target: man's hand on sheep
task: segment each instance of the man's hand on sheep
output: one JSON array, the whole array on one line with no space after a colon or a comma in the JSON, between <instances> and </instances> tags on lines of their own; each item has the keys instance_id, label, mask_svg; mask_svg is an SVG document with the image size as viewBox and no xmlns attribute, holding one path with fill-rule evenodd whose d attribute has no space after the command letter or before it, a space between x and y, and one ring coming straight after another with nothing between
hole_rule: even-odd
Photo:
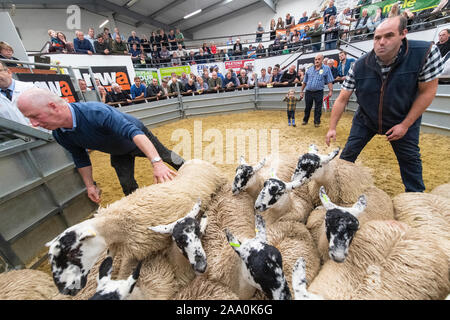
<instances>
[{"instance_id":1,"label":"man's hand on sheep","mask_svg":"<svg viewBox=\"0 0 450 320\"><path fill-rule=\"evenodd\" d=\"M161 161L153 163L154 183L161 183L169 181L173 179L177 174L176 172L170 169Z\"/></svg>"},{"instance_id":2,"label":"man's hand on sheep","mask_svg":"<svg viewBox=\"0 0 450 320\"><path fill-rule=\"evenodd\" d=\"M87 190L88 196L92 201L96 203L100 203L101 199L101 189L96 186L97 185L93 185L88 187L87 186Z\"/></svg>"}]
</instances>

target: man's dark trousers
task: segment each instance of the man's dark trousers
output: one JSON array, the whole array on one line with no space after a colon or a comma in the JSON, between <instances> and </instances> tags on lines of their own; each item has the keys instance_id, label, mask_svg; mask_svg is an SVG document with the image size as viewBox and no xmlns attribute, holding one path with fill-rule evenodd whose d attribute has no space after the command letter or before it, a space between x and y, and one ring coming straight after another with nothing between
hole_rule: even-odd
<instances>
[{"instance_id":1,"label":"man's dark trousers","mask_svg":"<svg viewBox=\"0 0 450 320\"><path fill-rule=\"evenodd\" d=\"M134 177L135 159L136 156L141 157L146 157L144 153L138 148L129 153L124 155L110 155L111 165L115 170L125 195L129 195L137 189L138 185ZM167 149L146 127L143 131L152 143L163 161L167 163L177 170L181 167L185 160L172 151Z\"/></svg>"},{"instance_id":2,"label":"man's dark trousers","mask_svg":"<svg viewBox=\"0 0 450 320\"><path fill-rule=\"evenodd\" d=\"M403 138L391 142L391 145L397 158L403 183L405 186L405 192L423 192L425 189L422 176L422 164L420 156L420 148L418 147L419 139L420 125L409 128L409 129ZM355 115L349 136L346 144L339 158L352 162L355 162L361 151L365 146L377 132L371 130Z\"/></svg>"},{"instance_id":3,"label":"man's dark trousers","mask_svg":"<svg viewBox=\"0 0 450 320\"><path fill-rule=\"evenodd\" d=\"M305 93L305 108L303 122L308 122L313 104L314 103L315 104L314 113L314 123L316 124L320 124L320 120L322 112L323 100L324 91L323 90L313 91L306 90Z\"/></svg>"}]
</instances>

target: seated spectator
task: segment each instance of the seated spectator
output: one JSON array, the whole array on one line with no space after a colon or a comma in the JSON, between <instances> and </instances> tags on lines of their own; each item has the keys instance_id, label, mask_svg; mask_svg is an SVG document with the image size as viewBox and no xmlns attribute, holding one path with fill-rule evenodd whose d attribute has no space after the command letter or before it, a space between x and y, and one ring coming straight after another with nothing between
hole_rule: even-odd
<instances>
[{"instance_id":1,"label":"seated spectator","mask_svg":"<svg viewBox=\"0 0 450 320\"><path fill-rule=\"evenodd\" d=\"M440 51L442 57L446 57L445 56L450 50L450 43L449 39L450 33L450 29L444 29L439 32L439 40L437 44L436 44Z\"/></svg>"},{"instance_id":2,"label":"seated spectator","mask_svg":"<svg viewBox=\"0 0 450 320\"><path fill-rule=\"evenodd\" d=\"M252 72L250 76L249 75L248 85L249 83L249 88L254 88L254 87L257 83L258 76L256 72Z\"/></svg>"},{"instance_id":3,"label":"seated spectator","mask_svg":"<svg viewBox=\"0 0 450 320\"><path fill-rule=\"evenodd\" d=\"M274 67L272 73L272 75L269 81L270 84L280 83L281 77L282 77L282 73L280 72L278 67Z\"/></svg>"},{"instance_id":4,"label":"seated spectator","mask_svg":"<svg viewBox=\"0 0 450 320\"><path fill-rule=\"evenodd\" d=\"M105 42L103 34L98 34L97 36L97 40L94 44L95 50L97 53L107 55L111 54L112 50L111 46L110 44Z\"/></svg>"},{"instance_id":5,"label":"seated spectator","mask_svg":"<svg viewBox=\"0 0 450 320\"><path fill-rule=\"evenodd\" d=\"M233 56L241 58L240 56L241 56L243 52L242 48L242 44L240 43L240 39L238 38L233 46Z\"/></svg>"},{"instance_id":6,"label":"seated spectator","mask_svg":"<svg viewBox=\"0 0 450 320\"><path fill-rule=\"evenodd\" d=\"M197 82L195 82L197 92L200 94L207 91L209 88L208 84L204 81L202 77L199 76L196 78Z\"/></svg>"},{"instance_id":7,"label":"seated spectator","mask_svg":"<svg viewBox=\"0 0 450 320\"><path fill-rule=\"evenodd\" d=\"M188 55L186 49L185 51L180 43L179 43L177 48L176 53L179 58L183 58L187 56Z\"/></svg>"},{"instance_id":8,"label":"seated spectator","mask_svg":"<svg viewBox=\"0 0 450 320\"><path fill-rule=\"evenodd\" d=\"M222 49L216 54L215 55L215 61L217 62L221 62L225 61L225 53L223 49Z\"/></svg>"},{"instance_id":9,"label":"seated spectator","mask_svg":"<svg viewBox=\"0 0 450 320\"><path fill-rule=\"evenodd\" d=\"M184 88L185 88L185 93L193 93L198 90L197 89L196 85L193 79L189 79L187 83Z\"/></svg>"},{"instance_id":10,"label":"seated spectator","mask_svg":"<svg viewBox=\"0 0 450 320\"><path fill-rule=\"evenodd\" d=\"M298 72L294 81L294 84L302 84L303 82L304 77L305 73L305 70L300 68L298 71Z\"/></svg>"},{"instance_id":11,"label":"seated spectator","mask_svg":"<svg viewBox=\"0 0 450 320\"><path fill-rule=\"evenodd\" d=\"M136 62L135 60L136 66L137 67L144 67L144 69L146 65L151 63L151 58L150 58L143 52L141 52L141 53L138 60Z\"/></svg>"},{"instance_id":12,"label":"seated spectator","mask_svg":"<svg viewBox=\"0 0 450 320\"><path fill-rule=\"evenodd\" d=\"M163 78L161 86L163 93L162 98L167 97L169 97L170 96L168 82L165 78L164 80Z\"/></svg>"},{"instance_id":13,"label":"seated spectator","mask_svg":"<svg viewBox=\"0 0 450 320\"><path fill-rule=\"evenodd\" d=\"M85 37L85 39L89 40L93 49L94 49L94 53L96 53L95 49L94 44L96 40L95 36L95 32L94 27L93 29L92 27L88 29L88 33Z\"/></svg>"},{"instance_id":14,"label":"seated spectator","mask_svg":"<svg viewBox=\"0 0 450 320\"><path fill-rule=\"evenodd\" d=\"M214 42L215 41L212 41L210 47L210 53L214 55L217 54L217 47Z\"/></svg>"},{"instance_id":15,"label":"seated spectator","mask_svg":"<svg viewBox=\"0 0 450 320\"><path fill-rule=\"evenodd\" d=\"M244 88L248 89L250 87L249 82L249 78L245 69L241 69L238 78L240 85L239 83L238 88Z\"/></svg>"},{"instance_id":16,"label":"seated spectator","mask_svg":"<svg viewBox=\"0 0 450 320\"><path fill-rule=\"evenodd\" d=\"M114 33L112 35L112 39L115 40L117 35L118 36L119 36L122 42L126 42L124 41L126 40L124 36L120 34L119 30L116 26L114 29Z\"/></svg>"},{"instance_id":17,"label":"seated spectator","mask_svg":"<svg viewBox=\"0 0 450 320\"><path fill-rule=\"evenodd\" d=\"M276 27L276 31L277 30L285 29L284 22L282 18L280 16L277 21Z\"/></svg>"},{"instance_id":18,"label":"seated spectator","mask_svg":"<svg viewBox=\"0 0 450 320\"><path fill-rule=\"evenodd\" d=\"M129 51L129 54L131 54L131 58L133 61L137 61L139 59L140 55L143 51L142 51L137 47L137 43L133 42L132 46Z\"/></svg>"},{"instance_id":19,"label":"seated spectator","mask_svg":"<svg viewBox=\"0 0 450 320\"><path fill-rule=\"evenodd\" d=\"M197 78L197 77L193 72L190 72L189 78L192 78L195 82Z\"/></svg>"},{"instance_id":20,"label":"seated spectator","mask_svg":"<svg viewBox=\"0 0 450 320\"><path fill-rule=\"evenodd\" d=\"M103 86L99 85L101 86L97 86L100 97L102 103L107 104L108 102L112 102L112 100L108 94L106 90ZM110 101L107 100L110 99Z\"/></svg>"},{"instance_id":21,"label":"seated spectator","mask_svg":"<svg viewBox=\"0 0 450 320\"><path fill-rule=\"evenodd\" d=\"M296 76L296 69L295 65L290 65L288 71L284 72L280 79L280 83L284 85L290 85L294 83Z\"/></svg>"},{"instance_id":22,"label":"seated spectator","mask_svg":"<svg viewBox=\"0 0 450 320\"><path fill-rule=\"evenodd\" d=\"M246 57L250 59L255 59L257 57L256 54L256 49L250 44L247 52L247 56Z\"/></svg>"},{"instance_id":23,"label":"seated spectator","mask_svg":"<svg viewBox=\"0 0 450 320\"><path fill-rule=\"evenodd\" d=\"M276 26L275 19L271 19L270 26L270 41L276 40L275 39L276 35Z\"/></svg>"},{"instance_id":24,"label":"seated spectator","mask_svg":"<svg viewBox=\"0 0 450 320\"><path fill-rule=\"evenodd\" d=\"M380 7L378 7L374 16L370 18L370 23L368 26L369 32L372 33L373 33L378 26L385 18L382 12L382 8Z\"/></svg>"},{"instance_id":25,"label":"seated spectator","mask_svg":"<svg viewBox=\"0 0 450 320\"><path fill-rule=\"evenodd\" d=\"M309 21L312 21L318 18L320 18L320 15L316 12L318 11L314 10L311 15L309 19Z\"/></svg>"},{"instance_id":26,"label":"seated spectator","mask_svg":"<svg viewBox=\"0 0 450 320\"><path fill-rule=\"evenodd\" d=\"M210 49L207 45L207 43L203 43L201 48L202 48L203 51L205 55L207 55L211 54Z\"/></svg>"},{"instance_id":27,"label":"seated spectator","mask_svg":"<svg viewBox=\"0 0 450 320\"><path fill-rule=\"evenodd\" d=\"M177 49L177 44L176 37L175 33L173 29L172 28L169 32L169 34L167 36L170 50L173 51Z\"/></svg>"},{"instance_id":28,"label":"seated spectator","mask_svg":"<svg viewBox=\"0 0 450 320\"><path fill-rule=\"evenodd\" d=\"M447 10L450 10L450 1L448 0L440 0L439 4L435 7L431 13L433 15L437 15L435 14L440 13L445 14Z\"/></svg>"},{"instance_id":29,"label":"seated spectator","mask_svg":"<svg viewBox=\"0 0 450 320\"><path fill-rule=\"evenodd\" d=\"M338 14L336 21L339 26L339 28L342 32L341 40L342 39L348 39L348 32L350 29L352 21L353 22L357 20L351 17L351 12L349 7L346 7L345 9Z\"/></svg>"},{"instance_id":30,"label":"seated spectator","mask_svg":"<svg viewBox=\"0 0 450 320\"><path fill-rule=\"evenodd\" d=\"M161 47L165 46L167 49L169 46L169 44L167 35L163 29L160 29L159 32L159 37L157 39L159 43L159 47L163 48Z\"/></svg>"},{"instance_id":31,"label":"seated spectator","mask_svg":"<svg viewBox=\"0 0 450 320\"><path fill-rule=\"evenodd\" d=\"M151 44L149 40L145 34L142 34L140 41L140 42L144 47L146 49L150 48Z\"/></svg>"},{"instance_id":32,"label":"seated spectator","mask_svg":"<svg viewBox=\"0 0 450 320\"><path fill-rule=\"evenodd\" d=\"M329 22L329 18L332 16L337 16L337 10L335 6L334 7L334 2L335 1L331 0L328 5L328 6L324 11L323 18L324 16L324 24L328 24Z\"/></svg>"},{"instance_id":33,"label":"seated spectator","mask_svg":"<svg viewBox=\"0 0 450 320\"><path fill-rule=\"evenodd\" d=\"M267 69L267 75L268 73L271 78L272 75L272 68L270 65Z\"/></svg>"},{"instance_id":34,"label":"seated spectator","mask_svg":"<svg viewBox=\"0 0 450 320\"><path fill-rule=\"evenodd\" d=\"M176 52L173 52L171 62L172 66L180 66L181 64L181 60L178 56Z\"/></svg>"},{"instance_id":35,"label":"seated spectator","mask_svg":"<svg viewBox=\"0 0 450 320\"><path fill-rule=\"evenodd\" d=\"M130 95L122 91L121 86L114 82L111 85L111 91L109 94L115 104L117 102L121 102L121 103L123 106L131 104L132 102Z\"/></svg>"},{"instance_id":36,"label":"seated spectator","mask_svg":"<svg viewBox=\"0 0 450 320\"><path fill-rule=\"evenodd\" d=\"M297 49L300 47L301 47L302 43L300 41L298 36L294 35L292 39L291 44L290 44L292 48L296 50Z\"/></svg>"},{"instance_id":37,"label":"seated spectator","mask_svg":"<svg viewBox=\"0 0 450 320\"><path fill-rule=\"evenodd\" d=\"M183 33L181 33L180 29L177 28L176 31L176 40L177 44L181 44L183 48L185 48L184 37Z\"/></svg>"},{"instance_id":38,"label":"seated spectator","mask_svg":"<svg viewBox=\"0 0 450 320\"><path fill-rule=\"evenodd\" d=\"M185 89L182 83L178 79L176 75L177 74L173 75L172 74L171 82L169 85L169 95L176 96L178 95L178 91L181 93L185 92Z\"/></svg>"},{"instance_id":39,"label":"seated spectator","mask_svg":"<svg viewBox=\"0 0 450 320\"><path fill-rule=\"evenodd\" d=\"M336 82L343 82L345 79L348 73L351 66L355 61L355 59L351 58L347 58L347 53L343 51L342 50L339 54L339 60L340 60L337 70L338 68L338 75L335 79Z\"/></svg>"},{"instance_id":40,"label":"seated spectator","mask_svg":"<svg viewBox=\"0 0 450 320\"><path fill-rule=\"evenodd\" d=\"M222 81L222 83L225 78L223 74L221 73L220 72L218 67L216 66L213 71L214 71L216 72L218 77L221 78Z\"/></svg>"},{"instance_id":41,"label":"seated spectator","mask_svg":"<svg viewBox=\"0 0 450 320\"><path fill-rule=\"evenodd\" d=\"M201 77L203 78L204 82L208 83L210 77L209 72L207 67L204 67L202 72L202 76Z\"/></svg>"},{"instance_id":42,"label":"seated spectator","mask_svg":"<svg viewBox=\"0 0 450 320\"><path fill-rule=\"evenodd\" d=\"M84 38L84 34L81 30L76 33L77 37L74 40L74 48L76 53L82 53L92 55L94 51L90 41Z\"/></svg>"},{"instance_id":43,"label":"seated spectator","mask_svg":"<svg viewBox=\"0 0 450 320\"><path fill-rule=\"evenodd\" d=\"M336 78L338 75L338 70L335 66L335 60L333 59L328 59L327 64L327 65L330 69L334 79L337 83Z\"/></svg>"},{"instance_id":44,"label":"seated spectator","mask_svg":"<svg viewBox=\"0 0 450 320\"><path fill-rule=\"evenodd\" d=\"M218 75L216 71L215 71L211 74L211 78L208 80L208 84L209 90L212 90L216 91L222 88L223 87L223 83L222 80Z\"/></svg>"},{"instance_id":45,"label":"seated spectator","mask_svg":"<svg viewBox=\"0 0 450 320\"><path fill-rule=\"evenodd\" d=\"M321 47L321 38L323 30L323 28L319 20L316 20L314 24L314 29L311 29L307 34L307 36L311 38L312 48L314 52L320 51Z\"/></svg>"},{"instance_id":46,"label":"seated spectator","mask_svg":"<svg viewBox=\"0 0 450 320\"><path fill-rule=\"evenodd\" d=\"M290 28L286 29L285 34L282 35L281 44L284 48L284 44L285 45L291 42L293 33L289 30L291 29Z\"/></svg>"},{"instance_id":47,"label":"seated spectator","mask_svg":"<svg viewBox=\"0 0 450 320\"><path fill-rule=\"evenodd\" d=\"M278 54L277 51L281 50L282 46L281 40L281 36L278 32L276 36L276 37L272 46L272 50Z\"/></svg>"},{"instance_id":48,"label":"seated spectator","mask_svg":"<svg viewBox=\"0 0 450 320\"><path fill-rule=\"evenodd\" d=\"M164 96L164 92L162 86L159 85L157 79L153 78L152 81L152 83L147 87L145 96L148 97L155 97L160 98L158 97Z\"/></svg>"},{"instance_id":49,"label":"seated spectator","mask_svg":"<svg viewBox=\"0 0 450 320\"><path fill-rule=\"evenodd\" d=\"M310 31L310 26L308 25L306 25L304 29L300 31L300 36L299 40L303 46L308 45L311 43L311 39L308 35L308 34Z\"/></svg>"},{"instance_id":50,"label":"seated spectator","mask_svg":"<svg viewBox=\"0 0 450 320\"><path fill-rule=\"evenodd\" d=\"M48 52L63 52L64 50L65 44L62 42L57 38L57 33L53 30L51 29L47 31L50 37L50 46L48 50Z\"/></svg>"},{"instance_id":51,"label":"seated spectator","mask_svg":"<svg viewBox=\"0 0 450 320\"><path fill-rule=\"evenodd\" d=\"M284 45L282 52L282 54L289 54L290 50L289 50L287 45Z\"/></svg>"},{"instance_id":52,"label":"seated spectator","mask_svg":"<svg viewBox=\"0 0 450 320\"><path fill-rule=\"evenodd\" d=\"M78 83L80 88L80 91L84 93L88 91L91 91L91 89L87 87L86 81L83 79L78 79Z\"/></svg>"},{"instance_id":53,"label":"seated spectator","mask_svg":"<svg viewBox=\"0 0 450 320\"><path fill-rule=\"evenodd\" d=\"M160 63L166 63L170 62L170 52L165 45L163 45L160 52L159 51Z\"/></svg>"},{"instance_id":54,"label":"seated spectator","mask_svg":"<svg viewBox=\"0 0 450 320\"><path fill-rule=\"evenodd\" d=\"M141 79L139 76L135 76L134 80L134 84L131 86L130 91L131 97L134 101L134 99L144 98L146 93L146 89L148 89L141 83Z\"/></svg>"},{"instance_id":55,"label":"seated spectator","mask_svg":"<svg viewBox=\"0 0 450 320\"><path fill-rule=\"evenodd\" d=\"M261 74L259 78L257 80L257 85L260 87L266 87L270 80L270 75L266 73L266 69L264 68L261 69Z\"/></svg>"},{"instance_id":56,"label":"seated spectator","mask_svg":"<svg viewBox=\"0 0 450 320\"><path fill-rule=\"evenodd\" d=\"M128 39L128 44L133 45L131 44L136 43L138 46L141 42L141 41L139 37L137 37L136 31L132 31L131 34L131 35Z\"/></svg>"},{"instance_id":57,"label":"seated spectator","mask_svg":"<svg viewBox=\"0 0 450 320\"><path fill-rule=\"evenodd\" d=\"M389 18L397 16L401 15L400 14L400 8L398 3L394 3L394 4L391 8L390 13L389 11L388 18Z\"/></svg>"},{"instance_id":58,"label":"seated spectator","mask_svg":"<svg viewBox=\"0 0 450 320\"><path fill-rule=\"evenodd\" d=\"M112 40L112 36L109 30L109 28L105 27L103 31L104 36L105 40L105 42L107 42L106 40L108 39Z\"/></svg>"},{"instance_id":59,"label":"seated spectator","mask_svg":"<svg viewBox=\"0 0 450 320\"><path fill-rule=\"evenodd\" d=\"M188 55L187 60L190 65L194 65L197 64L196 60L196 56L194 51L192 50L191 50Z\"/></svg>"},{"instance_id":60,"label":"seated spectator","mask_svg":"<svg viewBox=\"0 0 450 320\"><path fill-rule=\"evenodd\" d=\"M367 33L369 30L370 23L371 23L369 18L368 11L367 9L363 9L362 14L357 21L355 27L355 35Z\"/></svg>"},{"instance_id":61,"label":"seated spectator","mask_svg":"<svg viewBox=\"0 0 450 320\"><path fill-rule=\"evenodd\" d=\"M229 37L226 43L227 46L232 45L233 45L234 41L233 43L232 37Z\"/></svg>"},{"instance_id":62,"label":"seated spectator","mask_svg":"<svg viewBox=\"0 0 450 320\"><path fill-rule=\"evenodd\" d=\"M225 79L222 85L223 88L228 89L233 89L237 87L238 85L237 79L234 77L230 71L228 71L225 77Z\"/></svg>"},{"instance_id":63,"label":"seated spectator","mask_svg":"<svg viewBox=\"0 0 450 320\"><path fill-rule=\"evenodd\" d=\"M409 9L405 9L401 14L407 21L407 30L410 31L411 29L411 27L410 27L413 23L415 17L414 13L412 13Z\"/></svg>"},{"instance_id":64,"label":"seated spectator","mask_svg":"<svg viewBox=\"0 0 450 320\"><path fill-rule=\"evenodd\" d=\"M289 28L294 27L295 23L295 19L294 16L291 16L290 13L287 13L286 15L285 24L285 28Z\"/></svg>"},{"instance_id":65,"label":"seated spectator","mask_svg":"<svg viewBox=\"0 0 450 320\"><path fill-rule=\"evenodd\" d=\"M128 54L128 50L126 45L125 42L123 42L120 35L116 35L114 39L115 39L112 43L112 49L111 53L115 55Z\"/></svg>"},{"instance_id":66,"label":"seated spectator","mask_svg":"<svg viewBox=\"0 0 450 320\"><path fill-rule=\"evenodd\" d=\"M333 15L329 17L328 24L327 23L324 31L325 35L325 50L329 50L336 49L337 45L337 41L339 38L339 26L336 22L336 17Z\"/></svg>"},{"instance_id":67,"label":"seated spectator","mask_svg":"<svg viewBox=\"0 0 450 320\"><path fill-rule=\"evenodd\" d=\"M256 57L259 58L260 58L265 56L266 50L263 45L262 43L259 43L256 49Z\"/></svg>"},{"instance_id":68,"label":"seated spectator","mask_svg":"<svg viewBox=\"0 0 450 320\"><path fill-rule=\"evenodd\" d=\"M195 56L195 62L198 64L203 64L208 63L207 59L208 59L207 55L204 52L202 48L199 48L199 52Z\"/></svg>"},{"instance_id":69,"label":"seated spectator","mask_svg":"<svg viewBox=\"0 0 450 320\"><path fill-rule=\"evenodd\" d=\"M157 38L157 36L155 32L153 31L152 30L151 35L149 40L152 48L153 46L158 44L156 40Z\"/></svg>"},{"instance_id":70,"label":"seated spectator","mask_svg":"<svg viewBox=\"0 0 450 320\"><path fill-rule=\"evenodd\" d=\"M307 11L304 11L301 18L300 18L298 23L301 24L299 23L304 23L308 21Z\"/></svg>"},{"instance_id":71,"label":"seated spectator","mask_svg":"<svg viewBox=\"0 0 450 320\"><path fill-rule=\"evenodd\" d=\"M258 25L256 31L256 37L255 42L262 42L262 37L264 33L264 28L262 26L262 22L258 22Z\"/></svg>"}]
</instances>

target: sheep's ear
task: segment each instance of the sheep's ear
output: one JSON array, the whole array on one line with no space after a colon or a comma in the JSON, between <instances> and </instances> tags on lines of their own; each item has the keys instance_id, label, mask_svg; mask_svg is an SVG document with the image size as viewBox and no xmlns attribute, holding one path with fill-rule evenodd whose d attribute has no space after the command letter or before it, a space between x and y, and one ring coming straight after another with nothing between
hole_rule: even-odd
<instances>
[{"instance_id":1,"label":"sheep's ear","mask_svg":"<svg viewBox=\"0 0 450 320\"><path fill-rule=\"evenodd\" d=\"M265 222L262 216L263 215L257 214L255 216L255 224L256 238L257 238L262 242L267 243L266 228Z\"/></svg>"},{"instance_id":2,"label":"sheep's ear","mask_svg":"<svg viewBox=\"0 0 450 320\"><path fill-rule=\"evenodd\" d=\"M79 241L83 241L89 238L95 237L96 235L95 231L91 229L85 229L87 230L83 230L79 235Z\"/></svg>"},{"instance_id":3,"label":"sheep's ear","mask_svg":"<svg viewBox=\"0 0 450 320\"><path fill-rule=\"evenodd\" d=\"M167 225L162 225L151 227L149 227L147 228L155 232L163 234L172 234L173 232L174 227L178 221L179 220Z\"/></svg>"},{"instance_id":4,"label":"sheep's ear","mask_svg":"<svg viewBox=\"0 0 450 320\"><path fill-rule=\"evenodd\" d=\"M266 158L265 158L258 163L258 164L253 167L254 172L256 172L260 170L264 166L266 162Z\"/></svg>"},{"instance_id":5,"label":"sheep's ear","mask_svg":"<svg viewBox=\"0 0 450 320\"><path fill-rule=\"evenodd\" d=\"M231 232L227 229L225 229L225 231L228 242L236 252L239 252L240 250L241 243L238 239L233 236Z\"/></svg>"},{"instance_id":6,"label":"sheep's ear","mask_svg":"<svg viewBox=\"0 0 450 320\"><path fill-rule=\"evenodd\" d=\"M141 259L133 272L133 274L131 275L134 280L137 280L140 274L141 266L142 268L142 263L143 263Z\"/></svg>"},{"instance_id":7,"label":"sheep's ear","mask_svg":"<svg viewBox=\"0 0 450 320\"><path fill-rule=\"evenodd\" d=\"M292 277L292 285L295 292L300 291L302 291L302 289L306 289L306 263L303 257L300 257L295 263L293 268Z\"/></svg>"},{"instance_id":8,"label":"sheep's ear","mask_svg":"<svg viewBox=\"0 0 450 320\"><path fill-rule=\"evenodd\" d=\"M112 257L108 257L104 259L100 266L99 271L99 279L106 277L109 279L111 278L112 269L113 261Z\"/></svg>"},{"instance_id":9,"label":"sheep's ear","mask_svg":"<svg viewBox=\"0 0 450 320\"><path fill-rule=\"evenodd\" d=\"M299 187L305 183L306 179L302 179L300 180L295 180L288 183L286 183L286 189L287 191L291 191L291 190Z\"/></svg>"},{"instance_id":10,"label":"sheep's ear","mask_svg":"<svg viewBox=\"0 0 450 320\"><path fill-rule=\"evenodd\" d=\"M326 210L331 210L337 208L337 206L333 203L331 201L325 192L325 190L323 186L321 186L319 190L319 197L322 203Z\"/></svg>"},{"instance_id":11,"label":"sheep's ear","mask_svg":"<svg viewBox=\"0 0 450 320\"><path fill-rule=\"evenodd\" d=\"M207 215L204 214L201 218L200 221L200 231L201 237L205 234L206 226L207 228L208 219Z\"/></svg>"},{"instance_id":12,"label":"sheep's ear","mask_svg":"<svg viewBox=\"0 0 450 320\"><path fill-rule=\"evenodd\" d=\"M314 144L310 144L308 149L308 153L316 154L318 153L318 149L316 145Z\"/></svg>"},{"instance_id":13,"label":"sheep's ear","mask_svg":"<svg viewBox=\"0 0 450 320\"><path fill-rule=\"evenodd\" d=\"M361 213L366 209L367 205L367 199L365 195L361 195L358 199L358 200L351 208L347 208L347 211L355 217L358 218Z\"/></svg>"},{"instance_id":14,"label":"sheep's ear","mask_svg":"<svg viewBox=\"0 0 450 320\"><path fill-rule=\"evenodd\" d=\"M241 165L245 165L246 164L245 159L243 155L240 156L240 160L239 164Z\"/></svg>"},{"instance_id":15,"label":"sheep's ear","mask_svg":"<svg viewBox=\"0 0 450 320\"><path fill-rule=\"evenodd\" d=\"M339 146L338 148L331 152L327 155L321 155L320 157L321 165L323 165L328 163L332 160L339 154L340 148Z\"/></svg>"},{"instance_id":16,"label":"sheep's ear","mask_svg":"<svg viewBox=\"0 0 450 320\"><path fill-rule=\"evenodd\" d=\"M191 210L184 218L190 217L195 219L200 210L201 206L201 199L198 199Z\"/></svg>"}]
</instances>

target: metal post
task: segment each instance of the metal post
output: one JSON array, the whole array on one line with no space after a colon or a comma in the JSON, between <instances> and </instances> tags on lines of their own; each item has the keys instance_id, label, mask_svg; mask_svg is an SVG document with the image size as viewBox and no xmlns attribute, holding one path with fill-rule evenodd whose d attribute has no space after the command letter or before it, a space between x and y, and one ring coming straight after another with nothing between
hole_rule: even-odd
<instances>
[{"instance_id":1,"label":"metal post","mask_svg":"<svg viewBox=\"0 0 450 320\"><path fill-rule=\"evenodd\" d=\"M91 67L89 66L88 68L92 83L93 83L94 89L95 90L98 101L102 101L99 93L97 85L96 86L95 76L93 72Z\"/></svg>"}]
</instances>

